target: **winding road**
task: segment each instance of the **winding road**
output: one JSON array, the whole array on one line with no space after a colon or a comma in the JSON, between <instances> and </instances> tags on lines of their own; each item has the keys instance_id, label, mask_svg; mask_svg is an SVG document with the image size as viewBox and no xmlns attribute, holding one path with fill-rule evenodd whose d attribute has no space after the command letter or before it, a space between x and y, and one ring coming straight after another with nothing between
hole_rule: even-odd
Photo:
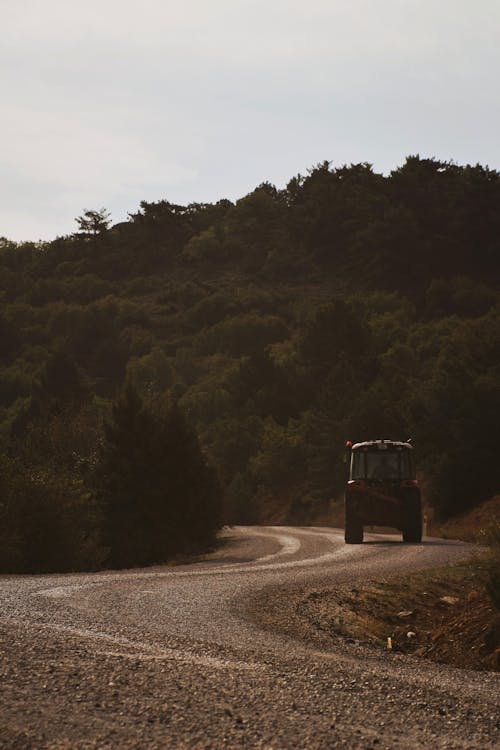
<instances>
[{"instance_id":1,"label":"winding road","mask_svg":"<svg viewBox=\"0 0 500 750\"><path fill-rule=\"evenodd\" d=\"M328 528L240 527L227 530L221 550L202 562L129 571L43 576L0 576L0 748L9 750L151 748L262 748L268 750L332 748L495 748L499 743L498 678L493 674L466 671L368 648L355 641L327 642L302 621L296 605L302 592L314 586L350 586L422 567L457 561L471 554L471 548L463 543L429 539L421 544L405 545L392 536L368 535L364 545L345 546L342 532Z\"/></svg>"}]
</instances>

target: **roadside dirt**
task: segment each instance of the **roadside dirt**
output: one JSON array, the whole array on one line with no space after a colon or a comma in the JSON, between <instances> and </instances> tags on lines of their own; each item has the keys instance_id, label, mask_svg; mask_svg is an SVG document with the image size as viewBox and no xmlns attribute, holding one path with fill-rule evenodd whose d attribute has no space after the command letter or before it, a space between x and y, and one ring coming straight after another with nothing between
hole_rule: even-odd
<instances>
[{"instance_id":1,"label":"roadside dirt","mask_svg":"<svg viewBox=\"0 0 500 750\"><path fill-rule=\"evenodd\" d=\"M308 628L333 636L404 654L410 654L459 667L480 670L500 671L500 611L496 609L487 591L490 566L494 564L491 556L486 555L451 567L421 571L409 576L370 584L360 588L345 590L312 590L296 598L296 614ZM500 516L500 495L496 495L476 508L441 525L433 524L431 529L434 536L483 543Z\"/></svg>"},{"instance_id":2,"label":"roadside dirt","mask_svg":"<svg viewBox=\"0 0 500 750\"><path fill-rule=\"evenodd\" d=\"M464 668L500 671L500 614L494 607L485 589L488 565L486 560L476 560L448 568L428 570L392 580L344 590L313 590L306 593L297 604L297 611L312 627L330 635L343 637L349 642L357 641L377 648L418 656Z\"/></svg>"}]
</instances>

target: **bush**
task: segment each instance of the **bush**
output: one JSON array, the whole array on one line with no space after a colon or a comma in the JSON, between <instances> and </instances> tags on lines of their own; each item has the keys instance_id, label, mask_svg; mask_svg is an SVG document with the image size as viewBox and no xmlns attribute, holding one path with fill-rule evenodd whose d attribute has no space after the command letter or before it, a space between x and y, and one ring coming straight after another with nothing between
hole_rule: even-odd
<instances>
[{"instance_id":1,"label":"bush","mask_svg":"<svg viewBox=\"0 0 500 750\"><path fill-rule=\"evenodd\" d=\"M106 550L100 545L99 534L100 513L94 498L85 488L82 481L69 476L65 473L56 473L49 469L27 468L21 461L1 457L0 465L0 570L4 572L45 573L96 569L100 567L106 555Z\"/></svg>"}]
</instances>

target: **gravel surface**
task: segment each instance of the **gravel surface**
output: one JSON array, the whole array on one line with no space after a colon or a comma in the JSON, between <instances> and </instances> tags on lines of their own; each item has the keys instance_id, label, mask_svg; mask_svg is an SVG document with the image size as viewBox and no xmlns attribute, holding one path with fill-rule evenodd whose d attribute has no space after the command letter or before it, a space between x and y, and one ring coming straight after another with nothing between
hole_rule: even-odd
<instances>
[{"instance_id":1,"label":"gravel surface","mask_svg":"<svg viewBox=\"0 0 500 750\"><path fill-rule=\"evenodd\" d=\"M295 748L498 748L498 676L456 669L394 654L374 652L357 643L326 641L301 618L297 603L308 586L345 586L427 566L452 562L470 555L471 548L462 543L431 539L417 545L403 545L393 537L370 535L363 546L344 546L342 532L324 528L244 528L229 529L224 547L212 559L190 565L84 575L0 576L0 749L77 748L263 748L275 750Z\"/></svg>"}]
</instances>

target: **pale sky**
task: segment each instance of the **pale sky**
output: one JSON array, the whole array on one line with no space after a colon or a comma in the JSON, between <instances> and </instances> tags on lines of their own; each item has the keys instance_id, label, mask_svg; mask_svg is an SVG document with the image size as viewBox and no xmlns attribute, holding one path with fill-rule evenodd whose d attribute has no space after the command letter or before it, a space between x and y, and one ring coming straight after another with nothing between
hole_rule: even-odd
<instances>
[{"instance_id":1,"label":"pale sky","mask_svg":"<svg viewBox=\"0 0 500 750\"><path fill-rule=\"evenodd\" d=\"M49 239L77 230L74 218L86 208L108 207L116 223L137 209L140 201L165 199L178 203L240 198L265 180L283 187L290 178L327 159L336 165L367 160L385 174L402 163L408 153L500 168L500 0L243 0L0 0L0 235L17 240Z\"/></svg>"}]
</instances>

